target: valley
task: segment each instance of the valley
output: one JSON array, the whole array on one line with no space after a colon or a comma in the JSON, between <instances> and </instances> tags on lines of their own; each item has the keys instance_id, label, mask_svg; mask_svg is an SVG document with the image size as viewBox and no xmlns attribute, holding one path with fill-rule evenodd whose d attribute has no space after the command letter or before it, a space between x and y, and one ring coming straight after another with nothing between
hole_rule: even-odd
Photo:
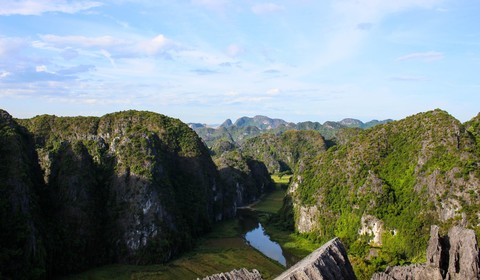
<instances>
[{"instance_id":1,"label":"valley","mask_svg":"<svg viewBox=\"0 0 480 280\"><path fill-rule=\"evenodd\" d=\"M328 138L320 130L265 117L243 118L235 122L226 122L216 130L230 129L229 133L217 138L201 137L181 121L151 112L125 111L97 117L61 117L43 115L28 119L15 119L5 111L0 111L0 206L2 210L0 249L1 276L10 279L112 279L192 279L240 268L257 269L265 279L271 279L334 237L343 243L358 279L370 279L374 273L397 265L423 263L432 225L437 225L442 236L454 226L461 226L479 234L480 152L480 114L463 124L444 111L438 109L413 115L401 120L363 123L352 119L322 124L331 128ZM232 130L241 127L261 132L256 135L241 132L246 138L233 138Z\"/></svg>"},{"instance_id":2,"label":"valley","mask_svg":"<svg viewBox=\"0 0 480 280\"><path fill-rule=\"evenodd\" d=\"M99 279L192 279L240 268L255 269L261 272L264 279L272 279L286 269L285 265L266 256L261 251L248 244L245 234L254 231L258 225L259 219L265 223L267 217L275 214L282 206L289 175L280 180L277 176L272 176L277 184L276 188L250 207L241 211L248 211L229 221L222 222L214 226L210 233L198 240L197 244L193 250L170 262L163 265L136 266L130 265L108 265L64 278L66 280ZM282 230L270 225L258 240L268 239L269 230L275 231L275 236L284 242L281 247L274 241L278 247L274 249L279 250L275 256L284 258L289 267L321 245L296 235L291 232ZM258 244L262 247L266 244Z\"/></svg>"}]
</instances>

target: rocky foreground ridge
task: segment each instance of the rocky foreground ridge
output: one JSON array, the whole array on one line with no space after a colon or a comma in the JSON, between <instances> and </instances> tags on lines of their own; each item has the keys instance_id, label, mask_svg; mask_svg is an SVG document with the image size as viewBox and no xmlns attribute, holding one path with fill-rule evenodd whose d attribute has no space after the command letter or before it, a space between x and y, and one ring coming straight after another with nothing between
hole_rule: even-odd
<instances>
[{"instance_id":1,"label":"rocky foreground ridge","mask_svg":"<svg viewBox=\"0 0 480 280\"><path fill-rule=\"evenodd\" d=\"M427 251L427 262L423 264L415 264L404 266L389 267L383 272L377 273L372 276L371 280L468 280L480 279L480 267L478 243L474 231L456 226L451 228L446 236L439 236L439 226L432 226ZM344 246L338 238L334 238L290 268L274 280L353 280L357 279L355 275ZM254 280L263 279L256 269L251 272L245 269L241 269L226 273L217 274L205 278L202 280Z\"/></svg>"},{"instance_id":2,"label":"rocky foreground ridge","mask_svg":"<svg viewBox=\"0 0 480 280\"><path fill-rule=\"evenodd\" d=\"M452 280L480 279L480 273L479 250L477 240L474 231L456 226L450 229L447 235L443 237L439 236L439 230L438 226L431 226L431 234L427 250L427 261L425 264L404 266L388 267L385 272L373 274L372 280L441 280L445 279Z\"/></svg>"}]
</instances>

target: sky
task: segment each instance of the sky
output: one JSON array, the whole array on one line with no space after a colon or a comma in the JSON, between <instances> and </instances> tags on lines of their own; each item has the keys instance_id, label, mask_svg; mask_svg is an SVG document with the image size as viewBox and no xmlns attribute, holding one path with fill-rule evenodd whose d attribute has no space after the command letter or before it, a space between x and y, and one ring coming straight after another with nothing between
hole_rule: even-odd
<instances>
[{"instance_id":1,"label":"sky","mask_svg":"<svg viewBox=\"0 0 480 280\"><path fill-rule=\"evenodd\" d=\"M0 0L0 107L19 119L44 114L63 116L91 115L96 116L129 109L153 111L189 122L217 124L228 118L235 119L244 116L264 115L293 122L339 120L350 117L366 121L374 119L400 119L413 114L438 108L445 110L461 121L467 121L480 112L480 0L282 0L278 1L240 0Z\"/></svg>"}]
</instances>

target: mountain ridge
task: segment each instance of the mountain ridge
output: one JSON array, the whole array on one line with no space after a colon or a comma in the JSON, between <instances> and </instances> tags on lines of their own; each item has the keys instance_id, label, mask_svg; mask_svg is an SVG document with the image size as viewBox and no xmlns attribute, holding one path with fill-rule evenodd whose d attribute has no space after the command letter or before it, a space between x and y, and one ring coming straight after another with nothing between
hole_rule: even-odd
<instances>
[{"instance_id":1,"label":"mountain ridge","mask_svg":"<svg viewBox=\"0 0 480 280\"><path fill-rule=\"evenodd\" d=\"M318 130L328 141L335 137L337 131L343 128L350 128L354 127L364 129L370 128L377 125L393 121L394 120L388 119L382 121L374 120L365 123L357 119L347 118L337 122L331 121L327 121L322 124L318 122L307 121L295 123L289 122L282 119L272 118L260 115L252 117L242 117L233 122L229 119L225 120L221 125L215 128L209 126L205 124L193 123L188 124L203 140L210 148L216 141L223 140L227 140L237 144L241 144L248 139L265 133L280 134L288 130Z\"/></svg>"}]
</instances>

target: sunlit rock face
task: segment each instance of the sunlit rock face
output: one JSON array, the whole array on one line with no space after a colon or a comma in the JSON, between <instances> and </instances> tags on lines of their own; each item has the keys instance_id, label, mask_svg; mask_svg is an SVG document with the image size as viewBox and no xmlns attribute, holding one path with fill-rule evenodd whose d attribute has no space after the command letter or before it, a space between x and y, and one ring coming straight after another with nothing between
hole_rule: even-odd
<instances>
[{"instance_id":1,"label":"sunlit rock face","mask_svg":"<svg viewBox=\"0 0 480 280\"><path fill-rule=\"evenodd\" d=\"M346 250L341 242L338 238L334 238L316 250L296 264L276 278L274 280L297 280L301 279L324 280L353 280L357 279L353 271L353 269L347 256Z\"/></svg>"}]
</instances>

